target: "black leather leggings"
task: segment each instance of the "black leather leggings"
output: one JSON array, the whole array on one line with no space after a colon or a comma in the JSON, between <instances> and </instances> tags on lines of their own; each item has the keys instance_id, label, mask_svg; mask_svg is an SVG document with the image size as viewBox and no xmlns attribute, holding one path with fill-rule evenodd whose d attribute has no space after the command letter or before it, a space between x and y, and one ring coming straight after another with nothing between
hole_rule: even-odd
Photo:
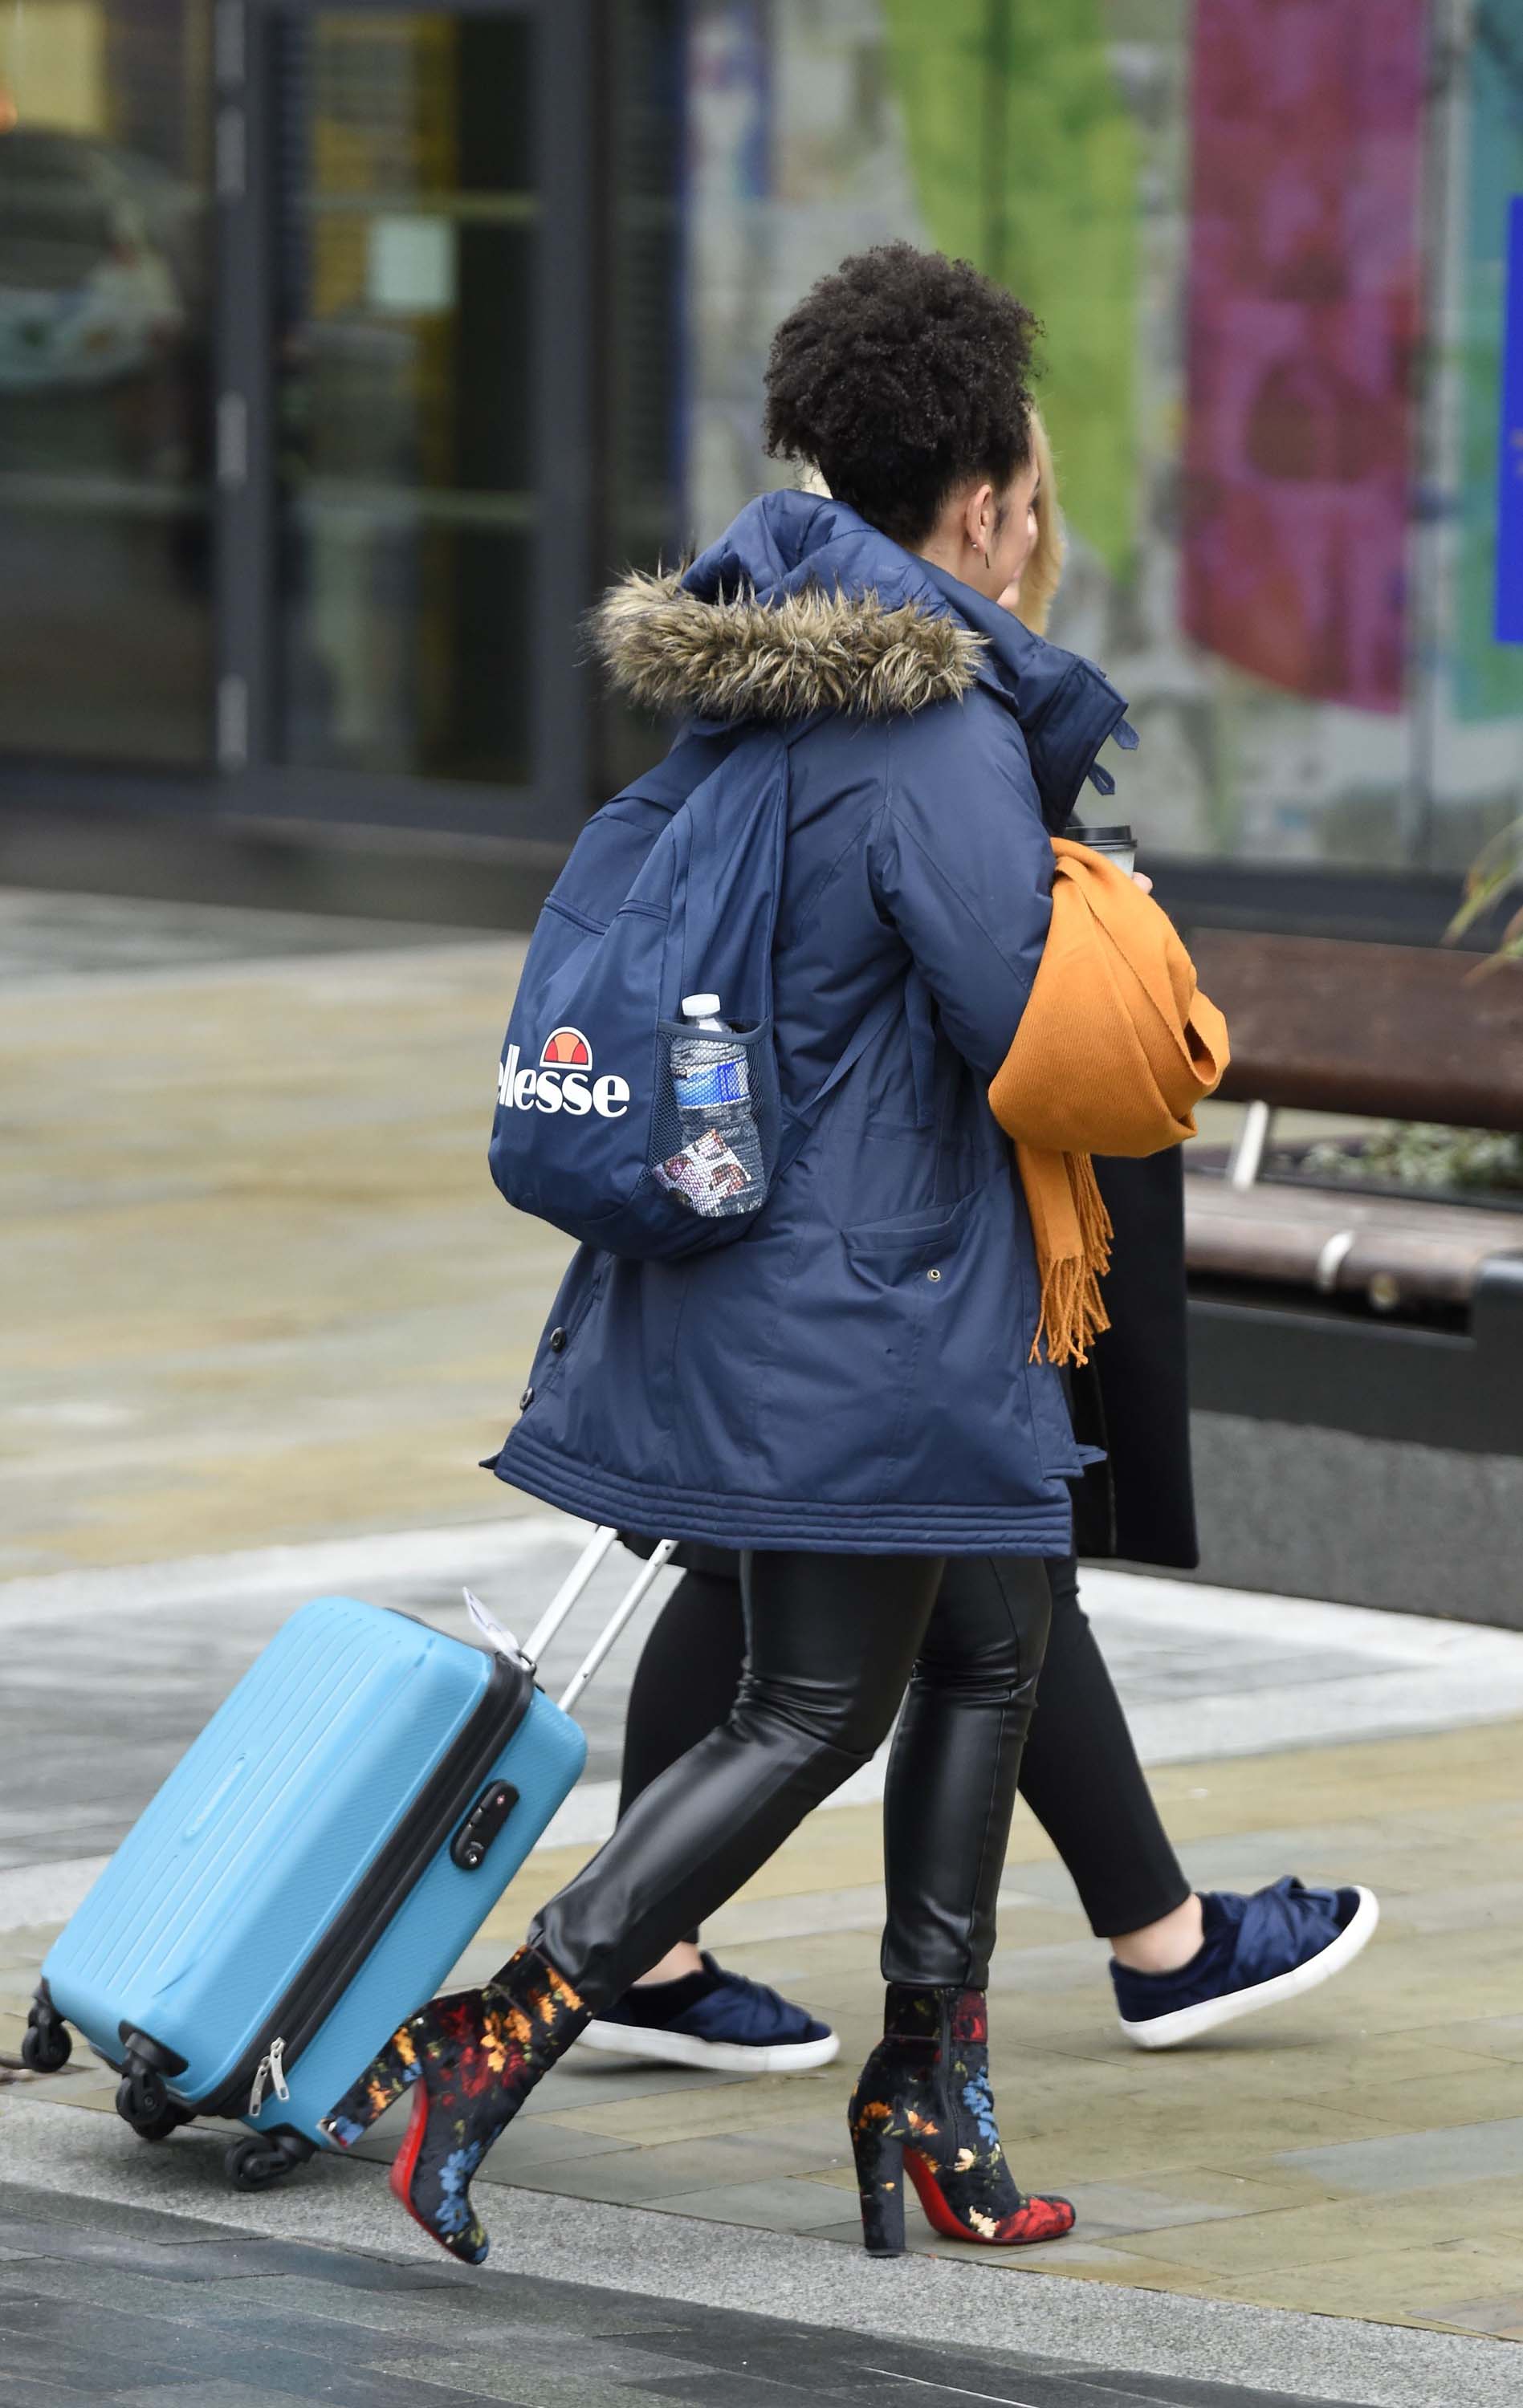
<instances>
[{"instance_id":1,"label":"black leather leggings","mask_svg":"<svg viewBox=\"0 0 1523 2408\"><path fill-rule=\"evenodd\" d=\"M873 1755L906 1700L886 1778L885 1836L888 1914L883 1954L884 1979L931 1985L984 1986L995 1928L996 1901L1024 1742L1046 1638L1051 1601L1043 1564L1035 1559L841 1556L767 1553L740 1558L746 1666L723 1720L641 1790L592 1862L539 1913L529 1937L594 2009L609 2004L757 1870L811 1810Z\"/></svg>"},{"instance_id":2,"label":"black leather leggings","mask_svg":"<svg viewBox=\"0 0 1523 2408\"><path fill-rule=\"evenodd\" d=\"M1079 1597L1079 1566L1070 1558L1046 1563L1053 1608L1037 1706L1019 1767L1019 1791L1057 1848L1097 1936L1108 1939L1144 1928L1180 1907L1191 1889L1157 1813L1115 1689ZM621 1811L678 1756L725 1716L736 1695L744 1657L744 1634L738 1579L724 1567L735 1561L714 1553L711 1569L689 1571L672 1593L647 1639L632 1684L626 1718ZM960 1744L960 1726L948 1731L948 1746Z\"/></svg>"}]
</instances>

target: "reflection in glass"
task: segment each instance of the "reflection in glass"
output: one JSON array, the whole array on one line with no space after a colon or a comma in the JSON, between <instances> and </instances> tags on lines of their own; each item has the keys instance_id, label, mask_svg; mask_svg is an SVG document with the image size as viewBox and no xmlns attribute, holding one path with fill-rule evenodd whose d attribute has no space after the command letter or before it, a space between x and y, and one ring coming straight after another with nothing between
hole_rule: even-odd
<instances>
[{"instance_id":1,"label":"reflection in glass","mask_svg":"<svg viewBox=\"0 0 1523 2408\"><path fill-rule=\"evenodd\" d=\"M596 324L597 419L595 447L596 537L599 590L632 566L652 569L681 557L685 545L682 489L684 444L683 187L685 161L682 125L685 0L622 0L608 14L604 57L606 116L599 134L604 212L600 239L605 266ZM612 794L642 771L660 746L660 730L600 681L596 708L593 789L599 797Z\"/></svg>"},{"instance_id":2,"label":"reflection in glass","mask_svg":"<svg viewBox=\"0 0 1523 2408\"><path fill-rule=\"evenodd\" d=\"M532 21L513 18L327 12L282 20L280 34L278 404L279 572L283 671L280 715L282 757L295 764L528 781L533 500L531 286L537 212L529 139Z\"/></svg>"},{"instance_id":3,"label":"reflection in glass","mask_svg":"<svg viewBox=\"0 0 1523 2408\"><path fill-rule=\"evenodd\" d=\"M208 463L207 95L190 71L205 32L206 0L137 0L119 16L85 0L19 0L0 22L0 745L10 750L147 763L196 764L208 752L210 657Z\"/></svg>"},{"instance_id":4,"label":"reflection in glass","mask_svg":"<svg viewBox=\"0 0 1523 2408\"><path fill-rule=\"evenodd\" d=\"M1339 7L1289 9L1307 38L1286 48L1286 0L1197 0L1190 8L1118 0L693 0L684 12L682 507L689 541L710 541L750 494L790 474L760 451L761 379L770 328L805 288L849 251L899 237L973 259L1032 304L1047 329L1042 402L1056 446L1072 546L1053 634L1101 660L1129 698L1144 742L1126 769L1128 811L1153 851L1385 867L1460 860L1514 810L1523 768L1523 648L1497 644L1491 622L1505 200L1523 187L1523 66L1516 0L1475 0L1472 41L1432 52L1421 0L1343 0ZM1463 353L1453 341L1458 273Z\"/></svg>"}]
</instances>

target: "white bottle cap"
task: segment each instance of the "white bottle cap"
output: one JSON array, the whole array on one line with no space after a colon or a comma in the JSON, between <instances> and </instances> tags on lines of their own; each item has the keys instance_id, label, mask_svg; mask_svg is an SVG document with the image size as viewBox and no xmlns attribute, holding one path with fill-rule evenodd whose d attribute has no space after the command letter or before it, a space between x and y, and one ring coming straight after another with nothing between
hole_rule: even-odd
<instances>
[{"instance_id":1,"label":"white bottle cap","mask_svg":"<svg viewBox=\"0 0 1523 2408\"><path fill-rule=\"evenodd\" d=\"M714 994L697 994L683 998L682 1006L683 1016L691 1020L698 1020L716 1017L720 1010L720 997Z\"/></svg>"}]
</instances>

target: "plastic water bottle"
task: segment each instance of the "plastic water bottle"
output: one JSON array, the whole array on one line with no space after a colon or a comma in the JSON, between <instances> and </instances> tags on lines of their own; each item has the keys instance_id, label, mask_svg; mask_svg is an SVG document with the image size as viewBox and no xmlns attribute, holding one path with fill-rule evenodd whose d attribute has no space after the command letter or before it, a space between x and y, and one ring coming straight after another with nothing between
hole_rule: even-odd
<instances>
[{"instance_id":1,"label":"plastic water bottle","mask_svg":"<svg viewBox=\"0 0 1523 2408\"><path fill-rule=\"evenodd\" d=\"M688 1033L672 1041L670 1062L684 1146L678 1159L687 1175L673 1181L705 1216L717 1217L752 1211L765 1181L759 1132L751 1106L747 1053L720 1017L720 997L703 993L683 998L682 1009Z\"/></svg>"}]
</instances>

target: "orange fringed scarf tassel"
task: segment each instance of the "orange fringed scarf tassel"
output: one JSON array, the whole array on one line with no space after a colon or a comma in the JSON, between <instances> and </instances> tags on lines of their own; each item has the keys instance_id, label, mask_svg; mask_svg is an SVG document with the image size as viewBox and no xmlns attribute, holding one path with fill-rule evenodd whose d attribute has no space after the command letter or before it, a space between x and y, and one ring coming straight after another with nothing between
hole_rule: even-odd
<instances>
[{"instance_id":1,"label":"orange fringed scarf tassel","mask_svg":"<svg viewBox=\"0 0 1523 2408\"><path fill-rule=\"evenodd\" d=\"M1041 1309L1029 1359L1082 1366L1095 1339L1110 1326L1099 1283L1110 1266L1113 1228L1093 1172L1092 1154L1145 1156L1195 1135L1194 1107L1217 1086L1230 1060L1225 1020L1197 985L1193 963L1165 913L1114 863L1066 838L1056 838L1052 923L1039 970L1014 1040L988 1092L991 1110L1013 1140L1032 1227L1041 1283Z\"/></svg>"}]
</instances>

